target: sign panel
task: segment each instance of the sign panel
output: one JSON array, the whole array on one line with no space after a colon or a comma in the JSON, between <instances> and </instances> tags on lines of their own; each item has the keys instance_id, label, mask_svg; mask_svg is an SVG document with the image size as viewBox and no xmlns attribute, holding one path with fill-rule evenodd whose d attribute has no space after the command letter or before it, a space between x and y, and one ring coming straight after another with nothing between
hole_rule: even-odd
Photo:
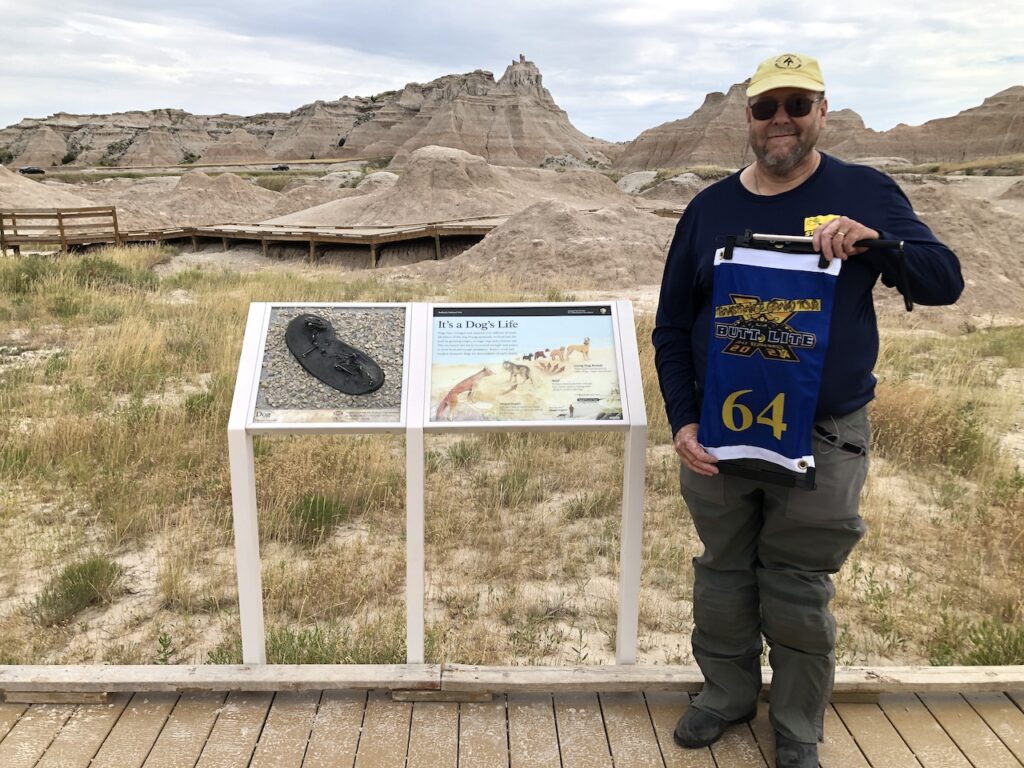
<instances>
[{"instance_id":1,"label":"sign panel","mask_svg":"<svg viewBox=\"0 0 1024 768\"><path fill-rule=\"evenodd\" d=\"M480 305L434 305L431 310L428 422L438 424L452 423L622 422L624 418L620 383L622 374L613 304Z\"/></svg>"},{"instance_id":2,"label":"sign panel","mask_svg":"<svg viewBox=\"0 0 1024 768\"><path fill-rule=\"evenodd\" d=\"M406 375L407 306L401 305L302 304L304 305L269 305L262 343L258 385L252 406L250 423L254 426L285 425L398 424L402 422L403 387Z\"/></svg>"}]
</instances>

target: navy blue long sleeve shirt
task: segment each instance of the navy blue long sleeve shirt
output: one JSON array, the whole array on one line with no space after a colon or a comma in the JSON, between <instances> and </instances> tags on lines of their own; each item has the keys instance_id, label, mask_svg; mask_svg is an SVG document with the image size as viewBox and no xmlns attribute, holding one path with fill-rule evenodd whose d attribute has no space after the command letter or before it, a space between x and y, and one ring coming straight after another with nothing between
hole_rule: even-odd
<instances>
[{"instance_id":1,"label":"navy blue long sleeve shirt","mask_svg":"<svg viewBox=\"0 0 1024 768\"><path fill-rule=\"evenodd\" d=\"M847 163L822 153L819 167L801 186L777 195L759 197L742 186L738 172L700 192L687 207L678 224L667 258L652 341L661 389L673 435L683 426L700 420L695 386L704 384L711 319L714 251L724 246L726 237L750 231L786 235L805 235L805 218L841 214L880 232L881 238L903 240L911 300L922 305L943 305L955 302L964 286L958 259L914 213L907 197L891 178L871 168ZM878 355L879 339L872 290L879 277L888 287L899 286L899 266L892 252L873 249L844 261L838 280L816 416L845 416L872 400L876 381L872 371Z\"/></svg>"}]
</instances>

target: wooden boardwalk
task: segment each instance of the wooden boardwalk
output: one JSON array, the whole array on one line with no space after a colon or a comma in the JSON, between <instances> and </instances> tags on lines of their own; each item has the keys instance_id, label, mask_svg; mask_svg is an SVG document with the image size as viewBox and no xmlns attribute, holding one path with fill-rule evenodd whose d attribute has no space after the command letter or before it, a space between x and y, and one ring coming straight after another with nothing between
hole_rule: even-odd
<instances>
[{"instance_id":1,"label":"wooden boardwalk","mask_svg":"<svg viewBox=\"0 0 1024 768\"><path fill-rule=\"evenodd\" d=\"M690 699L686 692L659 691L495 694L489 702L397 702L387 690L311 690L280 691L120 692L97 704L0 704L0 765L4 768L197 768L288 767L325 768L438 767L483 768L549 766L556 768L770 768L774 763L773 738L765 703L752 723L734 728L709 750L684 750L673 745L672 728ZM1024 760L1024 693L882 693L877 703L833 703L826 712L826 740L819 749L822 768L1022 768Z\"/></svg>"}]
</instances>

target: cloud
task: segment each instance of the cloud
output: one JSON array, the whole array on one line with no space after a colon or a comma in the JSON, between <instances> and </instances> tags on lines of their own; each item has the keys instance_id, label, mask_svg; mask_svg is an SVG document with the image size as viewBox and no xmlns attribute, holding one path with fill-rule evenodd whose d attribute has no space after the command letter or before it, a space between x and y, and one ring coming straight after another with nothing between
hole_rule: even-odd
<instances>
[{"instance_id":1,"label":"cloud","mask_svg":"<svg viewBox=\"0 0 1024 768\"><path fill-rule=\"evenodd\" d=\"M968 8L957 0L909 0L903 3L862 0L852 15L848 5L762 0L708 4L691 0L640 0L624 5L617 0L524 0L514 3L348 0L344 4L310 0L294 0L287 5L261 0L136 0L129 4L120 0L0 0L0 65L5 87L0 126L61 111L89 113L175 107L198 113L287 111L314 100L371 94L478 68L500 73L521 52L541 66L545 84L581 131L604 138L626 140L657 124L689 115L710 91L724 91L749 75L760 60L787 48L817 56L823 64L832 108L852 107L876 130L953 114L1008 86L1024 83L1024 62L1017 43L1024 38L1024 17L1008 2L980 0Z\"/></svg>"}]
</instances>

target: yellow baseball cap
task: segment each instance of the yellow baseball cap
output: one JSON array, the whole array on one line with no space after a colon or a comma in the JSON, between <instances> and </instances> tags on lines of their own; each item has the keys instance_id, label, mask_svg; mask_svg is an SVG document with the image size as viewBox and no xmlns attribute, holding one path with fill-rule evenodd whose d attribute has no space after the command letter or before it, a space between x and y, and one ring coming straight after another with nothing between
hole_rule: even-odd
<instances>
[{"instance_id":1,"label":"yellow baseball cap","mask_svg":"<svg viewBox=\"0 0 1024 768\"><path fill-rule=\"evenodd\" d=\"M825 86L822 74L817 60L811 57L793 53L784 53L764 60L751 78L746 93L749 98L777 88L799 88L817 92L824 92Z\"/></svg>"}]
</instances>

